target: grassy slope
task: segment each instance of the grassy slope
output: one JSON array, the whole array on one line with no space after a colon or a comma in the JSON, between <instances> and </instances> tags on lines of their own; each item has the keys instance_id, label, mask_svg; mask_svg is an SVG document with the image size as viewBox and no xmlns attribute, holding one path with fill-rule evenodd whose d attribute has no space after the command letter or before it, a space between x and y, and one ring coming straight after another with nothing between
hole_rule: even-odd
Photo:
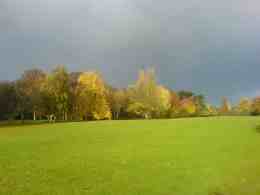
<instances>
[{"instance_id":1,"label":"grassy slope","mask_svg":"<svg viewBox=\"0 0 260 195\"><path fill-rule=\"evenodd\" d=\"M38 194L63 195L84 194L93 195L136 195L175 195L223 195L260 195L260 189L260 134L255 127L260 124L260 118L252 117L224 117L220 118L207 118L140 121L114 121L54 124L49 124L15 127L0 127L0 195L19 194L34 195Z\"/></svg>"}]
</instances>

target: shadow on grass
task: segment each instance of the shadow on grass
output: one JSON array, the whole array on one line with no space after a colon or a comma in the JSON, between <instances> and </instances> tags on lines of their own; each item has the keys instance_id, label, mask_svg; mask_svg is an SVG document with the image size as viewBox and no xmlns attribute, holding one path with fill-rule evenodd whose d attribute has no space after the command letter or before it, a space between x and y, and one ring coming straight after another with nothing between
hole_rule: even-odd
<instances>
[{"instance_id":1,"label":"shadow on grass","mask_svg":"<svg viewBox=\"0 0 260 195\"><path fill-rule=\"evenodd\" d=\"M43 120L34 121L28 120L23 121L19 120L16 120L12 121L1 121L0 124L0 128L7 127L23 126L33 125L37 125L49 123L47 122L49 121Z\"/></svg>"},{"instance_id":2,"label":"shadow on grass","mask_svg":"<svg viewBox=\"0 0 260 195\"><path fill-rule=\"evenodd\" d=\"M257 125L255 129L257 133L260 133L260 125Z\"/></svg>"},{"instance_id":3,"label":"shadow on grass","mask_svg":"<svg viewBox=\"0 0 260 195\"><path fill-rule=\"evenodd\" d=\"M37 121L29 120L23 120L25 121L17 120L11 120L13 121L9 120L11 121L0 121L0 128L7 127L24 126L40 125L45 124L51 124L49 125L54 124L63 123L80 122L81 122L83 121L78 120L74 120L62 121L58 120L55 122L50 122L46 120L35 120ZM88 122L89 121L84 121L84 122Z\"/></svg>"},{"instance_id":4,"label":"shadow on grass","mask_svg":"<svg viewBox=\"0 0 260 195\"><path fill-rule=\"evenodd\" d=\"M226 195L226 194L218 190L214 190L210 192L209 191L208 195Z\"/></svg>"}]
</instances>

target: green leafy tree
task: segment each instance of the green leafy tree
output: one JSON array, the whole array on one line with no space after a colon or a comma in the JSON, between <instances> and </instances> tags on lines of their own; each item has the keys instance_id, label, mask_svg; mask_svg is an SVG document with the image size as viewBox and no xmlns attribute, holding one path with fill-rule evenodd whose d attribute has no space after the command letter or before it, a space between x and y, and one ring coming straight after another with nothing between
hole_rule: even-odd
<instances>
[{"instance_id":1,"label":"green leafy tree","mask_svg":"<svg viewBox=\"0 0 260 195\"><path fill-rule=\"evenodd\" d=\"M25 118L26 113L30 113L32 111L31 108L32 107L31 105L30 98L27 93L26 90L25 84L22 79L18 80L17 80L15 84L15 88L17 99L16 112L19 113L20 117L20 121L21 119L23 123Z\"/></svg>"},{"instance_id":2,"label":"green leafy tree","mask_svg":"<svg viewBox=\"0 0 260 195\"><path fill-rule=\"evenodd\" d=\"M179 99L181 100L189 98L194 96L194 93L190 91L188 91L182 90L178 92Z\"/></svg>"},{"instance_id":3,"label":"green leafy tree","mask_svg":"<svg viewBox=\"0 0 260 195\"><path fill-rule=\"evenodd\" d=\"M196 108L196 114L199 115L200 115L206 112L206 106L205 97L202 95L196 95L198 96L194 96L194 101Z\"/></svg>"},{"instance_id":4,"label":"green leafy tree","mask_svg":"<svg viewBox=\"0 0 260 195\"><path fill-rule=\"evenodd\" d=\"M13 119L15 118L15 114L17 103L17 97L14 83L8 82L0 82L0 120Z\"/></svg>"}]
</instances>

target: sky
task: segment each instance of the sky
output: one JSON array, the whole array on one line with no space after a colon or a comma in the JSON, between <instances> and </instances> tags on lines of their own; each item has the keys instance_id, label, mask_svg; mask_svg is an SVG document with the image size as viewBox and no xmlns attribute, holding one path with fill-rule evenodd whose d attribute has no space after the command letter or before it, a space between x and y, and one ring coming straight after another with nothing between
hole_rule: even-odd
<instances>
[{"instance_id":1,"label":"sky","mask_svg":"<svg viewBox=\"0 0 260 195\"><path fill-rule=\"evenodd\" d=\"M165 0L161 1L149 0L37 0L0 0L0 80L13 80L18 78L24 70L32 68L41 68L47 71L51 70L58 64L65 64L70 71L81 71L96 70L101 72L107 82L118 87L125 87L133 82L137 77L138 70L142 68L154 67L156 71L158 80L161 84L176 90L192 90L197 93L205 94L208 100L214 103L218 103L223 95L235 101L242 96L260 96L260 0Z\"/></svg>"}]
</instances>

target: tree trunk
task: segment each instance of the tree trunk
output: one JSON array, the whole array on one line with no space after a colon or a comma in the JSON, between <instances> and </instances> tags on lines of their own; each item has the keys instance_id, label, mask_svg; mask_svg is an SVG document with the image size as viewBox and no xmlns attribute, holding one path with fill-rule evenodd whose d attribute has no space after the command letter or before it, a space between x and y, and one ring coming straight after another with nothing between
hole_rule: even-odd
<instances>
[{"instance_id":1,"label":"tree trunk","mask_svg":"<svg viewBox=\"0 0 260 195\"><path fill-rule=\"evenodd\" d=\"M117 116L118 121L119 119L119 118L121 111L118 111Z\"/></svg>"},{"instance_id":2,"label":"tree trunk","mask_svg":"<svg viewBox=\"0 0 260 195\"><path fill-rule=\"evenodd\" d=\"M21 116L21 120L23 124L24 122L24 113L22 111Z\"/></svg>"},{"instance_id":3,"label":"tree trunk","mask_svg":"<svg viewBox=\"0 0 260 195\"><path fill-rule=\"evenodd\" d=\"M66 111L64 114L64 118L66 122L68 119L68 115Z\"/></svg>"},{"instance_id":4,"label":"tree trunk","mask_svg":"<svg viewBox=\"0 0 260 195\"><path fill-rule=\"evenodd\" d=\"M116 118L116 111L113 111L113 112L112 116L115 121Z\"/></svg>"},{"instance_id":5,"label":"tree trunk","mask_svg":"<svg viewBox=\"0 0 260 195\"><path fill-rule=\"evenodd\" d=\"M33 114L33 119L35 122L36 118L36 111L34 111Z\"/></svg>"}]
</instances>

